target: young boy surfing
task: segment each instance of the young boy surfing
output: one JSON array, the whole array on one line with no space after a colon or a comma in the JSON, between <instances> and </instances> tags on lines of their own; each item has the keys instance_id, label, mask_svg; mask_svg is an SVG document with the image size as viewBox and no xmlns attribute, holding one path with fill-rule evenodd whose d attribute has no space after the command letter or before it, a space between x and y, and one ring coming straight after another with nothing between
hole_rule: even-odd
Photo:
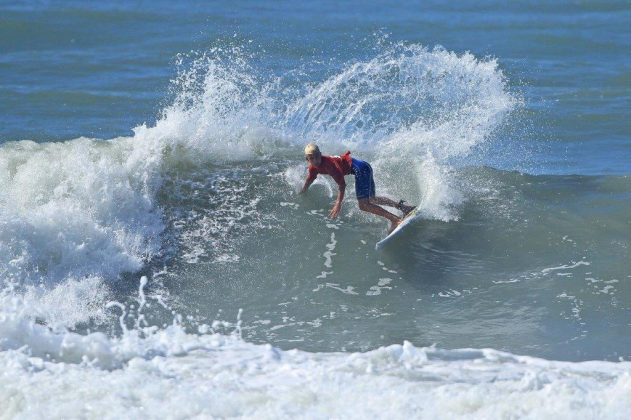
<instances>
[{"instance_id":1,"label":"young boy surfing","mask_svg":"<svg viewBox=\"0 0 631 420\"><path fill-rule=\"evenodd\" d=\"M341 156L330 156L322 155L317 145L310 143L304 149L305 158L308 163L308 174L301 192L304 193L314 181L318 174L330 175L338 185L338 193L337 198L329 214L330 218L336 218L340 212L346 185L343 176L351 174L355 176L355 187L359 208L364 211L386 218L391 222L390 233L401 223L402 218L395 215L384 209L380 205L392 207L402 211L404 216L414 209L414 207L405 205L403 200L397 202L385 197L379 197L375 195L375 186L373 178L372 167L367 162L350 157L350 150Z\"/></svg>"}]
</instances>

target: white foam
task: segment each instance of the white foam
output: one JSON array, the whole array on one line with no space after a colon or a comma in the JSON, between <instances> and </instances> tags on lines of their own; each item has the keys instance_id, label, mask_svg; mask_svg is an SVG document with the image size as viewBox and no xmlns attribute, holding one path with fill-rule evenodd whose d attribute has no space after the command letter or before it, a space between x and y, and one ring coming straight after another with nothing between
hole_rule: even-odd
<instances>
[{"instance_id":1,"label":"white foam","mask_svg":"<svg viewBox=\"0 0 631 420\"><path fill-rule=\"evenodd\" d=\"M37 283L42 280L53 284L70 277L78 278L93 275L116 277L121 271L134 271L141 267L145 257L154 253L159 245L157 236L163 228L159 213L154 210L155 177L151 172L155 169L145 162L135 162L124 156L129 150L129 142L101 142L85 139L80 139L69 142L38 144L26 141L5 144L0 147L0 190L4 191L0 199L0 242L3 248L0 254L0 270L5 272L4 276L23 282Z\"/></svg>"},{"instance_id":2,"label":"white foam","mask_svg":"<svg viewBox=\"0 0 631 420\"><path fill-rule=\"evenodd\" d=\"M38 417L55 418L185 417L312 418L381 418L392 417L441 418L498 418L516 417L539 418L623 418L631 407L631 362L555 362L486 349L446 350L416 347L409 343L384 347L364 353L312 353L294 350L282 351L271 346L248 344L237 337L214 334L190 335L176 325L161 330L129 331L119 340L95 333L83 336L72 333L54 333L44 327L10 315L4 310L0 319L0 362L4 369L0 381L0 403L4 416L28 418Z\"/></svg>"},{"instance_id":3,"label":"white foam","mask_svg":"<svg viewBox=\"0 0 631 420\"><path fill-rule=\"evenodd\" d=\"M67 279L61 283L50 288L29 286L25 288L24 299L26 303L24 315L35 316L46 320L47 325L52 328L62 328L66 326L73 326L81 322L86 322L90 320L100 323L106 320L107 316L105 308L105 304L109 296L109 291L102 279L97 277L90 277L79 280L72 278Z\"/></svg>"},{"instance_id":4,"label":"white foam","mask_svg":"<svg viewBox=\"0 0 631 420\"><path fill-rule=\"evenodd\" d=\"M545 274L549 273L553 271L569 269L578 267L583 265L587 266L591 265L591 263L587 261L578 261L578 262L571 264L562 265L557 267L551 267L542 269L540 272Z\"/></svg>"}]
</instances>

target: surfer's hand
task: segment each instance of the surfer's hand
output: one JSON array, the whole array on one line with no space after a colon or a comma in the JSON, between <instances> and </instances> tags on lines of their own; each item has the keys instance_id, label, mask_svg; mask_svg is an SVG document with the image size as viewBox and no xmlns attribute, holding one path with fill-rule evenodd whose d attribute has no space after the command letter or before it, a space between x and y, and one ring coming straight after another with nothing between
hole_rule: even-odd
<instances>
[{"instance_id":1,"label":"surfer's hand","mask_svg":"<svg viewBox=\"0 0 631 420\"><path fill-rule=\"evenodd\" d=\"M338 203L336 203L332 208L329 214L329 216L331 219L335 219L339 214L341 209L341 205Z\"/></svg>"}]
</instances>

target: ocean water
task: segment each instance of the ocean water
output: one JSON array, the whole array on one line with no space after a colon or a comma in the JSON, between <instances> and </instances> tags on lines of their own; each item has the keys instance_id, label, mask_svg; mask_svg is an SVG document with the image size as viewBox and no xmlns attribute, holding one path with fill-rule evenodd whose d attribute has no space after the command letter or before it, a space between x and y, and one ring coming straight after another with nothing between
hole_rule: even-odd
<instances>
[{"instance_id":1,"label":"ocean water","mask_svg":"<svg viewBox=\"0 0 631 420\"><path fill-rule=\"evenodd\" d=\"M0 418L600 418L624 418L631 407L631 126L628 121L631 98L631 6L624 1L434 2L236 2L0 1ZM358 210L351 178L340 218L326 218L337 191L332 180L320 176L306 195L298 195L306 170L301 148L313 140L329 155L351 150L354 157L372 162L378 194L418 204L421 214L397 240L378 252L374 245L386 234L387 222Z\"/></svg>"}]
</instances>

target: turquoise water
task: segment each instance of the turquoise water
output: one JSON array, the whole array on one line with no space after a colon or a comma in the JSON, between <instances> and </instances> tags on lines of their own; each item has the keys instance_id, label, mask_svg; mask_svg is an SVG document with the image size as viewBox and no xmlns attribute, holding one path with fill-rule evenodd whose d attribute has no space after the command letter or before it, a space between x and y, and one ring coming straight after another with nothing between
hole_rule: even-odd
<instances>
[{"instance_id":1,"label":"turquoise water","mask_svg":"<svg viewBox=\"0 0 631 420\"><path fill-rule=\"evenodd\" d=\"M0 406L7 417L159 417L336 417L596 417L619 418L628 410L631 282L629 200L631 196L631 132L627 117L631 96L631 7L624 2L413 3L169 2L66 2L0 2L0 355L6 379L0 382ZM306 195L297 195L306 174L301 148L313 140L329 155L345 152L372 162L378 193L419 205L421 215L397 240L378 252L374 246L386 233L386 223L357 209L351 177L342 213L336 221L325 218L336 194L335 183L321 176Z\"/></svg>"}]
</instances>

